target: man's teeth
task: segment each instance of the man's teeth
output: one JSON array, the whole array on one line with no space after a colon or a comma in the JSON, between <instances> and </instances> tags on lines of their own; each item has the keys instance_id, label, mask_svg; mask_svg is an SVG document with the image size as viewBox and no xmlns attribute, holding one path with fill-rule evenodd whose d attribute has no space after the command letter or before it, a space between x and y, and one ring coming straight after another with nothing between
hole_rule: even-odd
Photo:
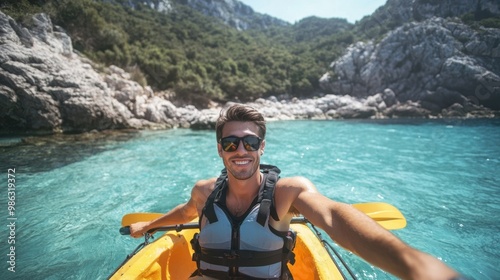
<instances>
[{"instance_id":1,"label":"man's teeth","mask_svg":"<svg viewBox=\"0 0 500 280\"><path fill-rule=\"evenodd\" d=\"M248 164L250 162L247 160L243 161L235 161L235 164L240 165Z\"/></svg>"}]
</instances>

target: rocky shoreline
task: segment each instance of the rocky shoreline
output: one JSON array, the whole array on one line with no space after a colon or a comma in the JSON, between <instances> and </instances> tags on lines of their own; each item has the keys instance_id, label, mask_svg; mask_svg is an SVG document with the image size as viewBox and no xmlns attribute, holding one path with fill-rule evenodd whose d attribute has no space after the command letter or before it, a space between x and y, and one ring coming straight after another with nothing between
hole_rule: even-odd
<instances>
[{"instance_id":1,"label":"rocky shoreline","mask_svg":"<svg viewBox=\"0 0 500 280\"><path fill-rule=\"evenodd\" d=\"M0 11L0 134L7 135L15 133L36 134L71 133L117 129L164 129L175 128L212 129L221 108L228 104L214 104L208 109L198 109L191 105L175 106L170 94L154 91L148 87L144 87L131 79L131 75L122 69L113 66L103 69L73 50L70 37L59 27L53 26L49 17L44 14L38 14L33 17L33 24L28 28L22 26ZM259 99L248 104L260 110L268 120L323 119L445 118L491 118L498 117L499 113L480 104L467 101L453 103L449 107L437 110L422 105L420 101L400 101L392 89L386 88L372 95L360 97L338 94L326 94L317 98L302 100L297 99L279 100L274 97Z\"/></svg>"}]
</instances>

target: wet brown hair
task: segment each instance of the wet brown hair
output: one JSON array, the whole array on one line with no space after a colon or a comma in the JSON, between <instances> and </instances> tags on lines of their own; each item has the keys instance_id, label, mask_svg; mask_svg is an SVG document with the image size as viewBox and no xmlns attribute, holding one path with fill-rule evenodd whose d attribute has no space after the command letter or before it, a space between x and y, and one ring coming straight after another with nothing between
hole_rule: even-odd
<instances>
[{"instance_id":1,"label":"wet brown hair","mask_svg":"<svg viewBox=\"0 0 500 280\"><path fill-rule=\"evenodd\" d=\"M262 114L252 107L247 105L239 104L235 104L224 110L221 111L216 123L216 137L217 143L222 137L222 132L225 124L232 121L248 122L252 122L256 124L259 129L258 136L265 140L266 128L266 123L264 118Z\"/></svg>"}]
</instances>

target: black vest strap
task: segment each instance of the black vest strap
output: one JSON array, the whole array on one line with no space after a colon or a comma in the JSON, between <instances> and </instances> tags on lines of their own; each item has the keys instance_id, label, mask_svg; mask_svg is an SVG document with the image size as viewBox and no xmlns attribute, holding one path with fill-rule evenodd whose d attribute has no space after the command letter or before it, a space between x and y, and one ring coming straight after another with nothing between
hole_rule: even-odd
<instances>
[{"instance_id":1,"label":"black vest strap","mask_svg":"<svg viewBox=\"0 0 500 280\"><path fill-rule=\"evenodd\" d=\"M241 267L242 266L247 267L258 266L262 266L280 262L288 256L284 254L283 250L279 249L272 251L265 251L263 252L247 250L231 250L215 249L201 248L200 260L212 264L226 266L230 267L235 266Z\"/></svg>"},{"instance_id":2,"label":"black vest strap","mask_svg":"<svg viewBox=\"0 0 500 280\"><path fill-rule=\"evenodd\" d=\"M258 203L260 203L260 207L257 218L257 222L263 226L264 226L270 214L276 221L280 221L274 206L274 187L279 178L280 169L274 166L261 164L260 168L264 174L262 190L259 192ZM209 223L213 223L218 221L214 209L214 205L221 197L223 189L227 187L227 170L224 168L216 182L214 191L208 197L202 212L204 216L208 219Z\"/></svg>"},{"instance_id":3,"label":"black vest strap","mask_svg":"<svg viewBox=\"0 0 500 280\"><path fill-rule=\"evenodd\" d=\"M257 222L263 226L264 226L269 217L270 213L277 222L279 219L275 210L271 212L271 206L274 205L274 193L275 187L280 171L277 167L268 165L261 165L261 169L263 169L264 176L264 180L265 184L262 191L259 193L259 197L260 207L257 218Z\"/></svg>"},{"instance_id":4,"label":"black vest strap","mask_svg":"<svg viewBox=\"0 0 500 280\"><path fill-rule=\"evenodd\" d=\"M209 223L213 223L218 221L214 208L214 203L218 201L220 198L223 192L222 192L225 187L226 187L227 183L227 171L225 167L223 170L222 168L221 174L217 180L215 184L215 188L214 190L209 196L202 211L202 215L203 215L208 218ZM201 227L201 219L202 221L201 217L199 221Z\"/></svg>"}]
</instances>

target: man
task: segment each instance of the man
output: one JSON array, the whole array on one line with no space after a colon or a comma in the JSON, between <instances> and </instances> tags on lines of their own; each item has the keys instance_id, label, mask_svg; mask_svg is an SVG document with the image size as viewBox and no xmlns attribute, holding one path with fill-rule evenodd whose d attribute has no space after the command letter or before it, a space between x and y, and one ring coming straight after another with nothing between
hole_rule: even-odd
<instances>
[{"instance_id":1,"label":"man","mask_svg":"<svg viewBox=\"0 0 500 280\"><path fill-rule=\"evenodd\" d=\"M198 181L193 187L189 201L176 207L161 217L151 222L142 222L131 225L131 236L139 237L150 229L168 225L186 223L200 216L200 234L193 241L198 269L195 273L201 280L212 277L218 279L277 279L291 279L285 263L293 258L287 249L291 249L286 237L293 214L298 212L315 225L325 230L334 241L373 264L401 278L408 279L454 279L458 277L457 273L435 258L410 247L375 222L367 216L349 205L331 200L318 192L313 183L303 177L276 178L280 170L271 166L260 166L260 158L264 152L266 144L265 139L266 127L264 118L258 111L248 106L236 104L221 113L216 125L217 150L224 163L225 169L221 177ZM238 260L234 261L233 254L238 254Z\"/></svg>"}]
</instances>

